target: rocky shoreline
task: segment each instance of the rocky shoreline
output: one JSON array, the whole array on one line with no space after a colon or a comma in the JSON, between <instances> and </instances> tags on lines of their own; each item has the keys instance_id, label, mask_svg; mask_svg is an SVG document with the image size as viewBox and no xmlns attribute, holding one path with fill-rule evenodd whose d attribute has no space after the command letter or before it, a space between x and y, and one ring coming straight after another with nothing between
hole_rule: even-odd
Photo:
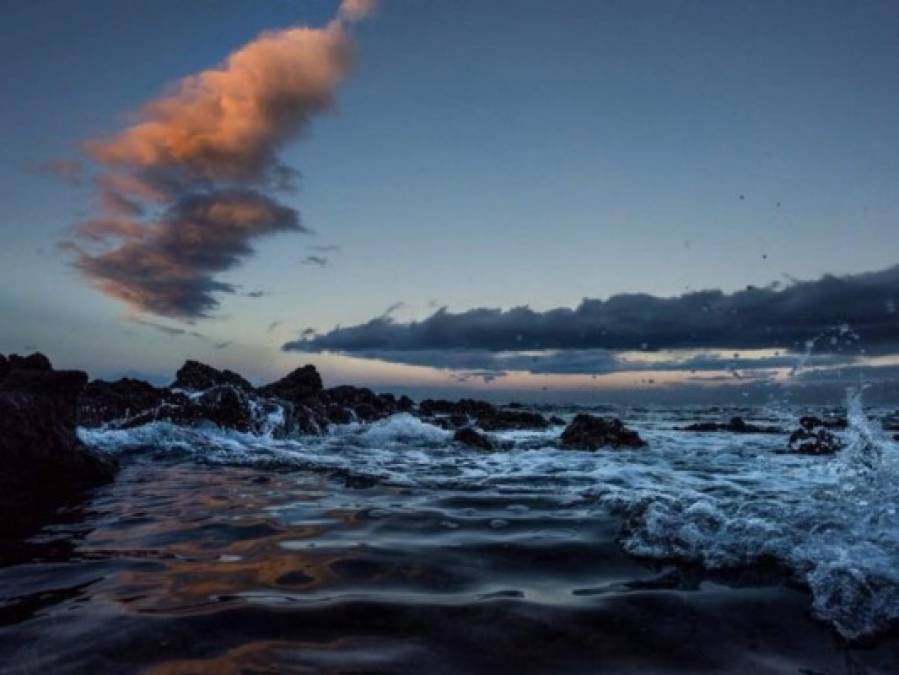
<instances>
[{"instance_id":1,"label":"rocky shoreline","mask_svg":"<svg viewBox=\"0 0 899 675\"><path fill-rule=\"evenodd\" d=\"M239 374L189 360L178 371L170 387L158 387L136 379L125 378L114 381L92 380L82 371L55 371L46 356L36 355L0 357L0 533L15 530L21 524L75 498L89 488L113 480L116 462L84 445L77 437L76 428L129 429L160 421L186 426L211 425L240 432L284 437L300 434L323 434L336 424L369 423L403 412L454 433L454 442L489 453L506 449L491 434L498 431L561 428L558 448L586 451L646 446L643 438L617 418L578 413L570 422L513 404L502 406L468 398L458 400L424 399L417 403L408 397L374 392L367 388L344 385L326 389L316 368L308 364L269 384L257 388ZM842 444L829 430L845 428L845 419L803 417L784 445L784 451L812 455L833 454ZM702 422L682 427L679 431L694 432L788 434L778 427L758 427L737 418L722 423Z\"/></svg>"}]
</instances>

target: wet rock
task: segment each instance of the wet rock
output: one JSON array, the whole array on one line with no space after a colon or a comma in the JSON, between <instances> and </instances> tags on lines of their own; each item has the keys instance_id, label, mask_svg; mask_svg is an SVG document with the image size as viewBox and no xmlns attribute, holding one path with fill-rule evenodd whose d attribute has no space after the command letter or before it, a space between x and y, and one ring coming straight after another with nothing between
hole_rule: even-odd
<instances>
[{"instance_id":1,"label":"wet rock","mask_svg":"<svg viewBox=\"0 0 899 675\"><path fill-rule=\"evenodd\" d=\"M53 370L52 366L48 358L42 354L36 352L24 357L12 353L8 358L8 366L10 371L15 370L27 370L49 372Z\"/></svg>"},{"instance_id":2,"label":"wet rock","mask_svg":"<svg viewBox=\"0 0 899 675\"><path fill-rule=\"evenodd\" d=\"M81 443L76 434L76 401L87 380L86 374L79 371L61 371L43 370L43 363L31 362L39 367L10 370L0 382L0 533L14 533L26 530L38 520L59 506L78 497L84 490L111 480L115 471L115 463L101 454L94 452Z\"/></svg>"},{"instance_id":3,"label":"wet rock","mask_svg":"<svg viewBox=\"0 0 899 675\"><path fill-rule=\"evenodd\" d=\"M167 390L158 388L144 381L128 378L123 378L113 382L98 380L90 382L82 392L78 404L78 422L80 426L95 427L123 420L160 406L163 402L172 398L171 393Z\"/></svg>"},{"instance_id":4,"label":"wet rock","mask_svg":"<svg viewBox=\"0 0 899 675\"><path fill-rule=\"evenodd\" d=\"M813 455L826 455L833 454L843 447L842 442L832 433L823 427L816 429L801 428L794 431L789 437L788 448L791 453Z\"/></svg>"},{"instance_id":5,"label":"wet rock","mask_svg":"<svg viewBox=\"0 0 899 675\"><path fill-rule=\"evenodd\" d=\"M545 429L550 425L545 418L538 413L528 411L514 410L497 410L493 415L478 417L478 424L482 429L492 431L503 430L526 429Z\"/></svg>"},{"instance_id":6,"label":"wet rock","mask_svg":"<svg viewBox=\"0 0 899 675\"><path fill-rule=\"evenodd\" d=\"M784 430L774 426L761 426L746 423L741 417L733 417L726 423L704 422L695 423L679 429L683 431L700 432L719 432L744 433L783 434Z\"/></svg>"},{"instance_id":7,"label":"wet rock","mask_svg":"<svg viewBox=\"0 0 899 675\"><path fill-rule=\"evenodd\" d=\"M442 414L446 415L455 414L465 415L476 418L491 417L497 414L497 408L488 402L468 398L464 398L454 402L442 399L426 399L420 402L419 410L422 415L431 416Z\"/></svg>"},{"instance_id":8,"label":"wet rock","mask_svg":"<svg viewBox=\"0 0 899 675\"><path fill-rule=\"evenodd\" d=\"M322 379L315 366L308 364L295 370L280 380L260 388L260 393L271 396L275 396L290 401L300 402L312 395L318 394L323 391Z\"/></svg>"},{"instance_id":9,"label":"wet rock","mask_svg":"<svg viewBox=\"0 0 899 675\"><path fill-rule=\"evenodd\" d=\"M603 418L581 413L577 415L563 432L560 439L562 447L574 449L593 450L604 447L618 448L623 447L637 448L646 445L637 432L629 429L617 418Z\"/></svg>"},{"instance_id":10,"label":"wet rock","mask_svg":"<svg viewBox=\"0 0 899 675\"><path fill-rule=\"evenodd\" d=\"M325 392L331 401L336 404L352 410L358 419L364 421L371 421L383 418L397 411L396 403L375 394L372 390L348 385L343 385L329 389Z\"/></svg>"},{"instance_id":11,"label":"wet rock","mask_svg":"<svg viewBox=\"0 0 899 675\"><path fill-rule=\"evenodd\" d=\"M175 382L171 385L171 389L183 389L197 391L202 391L219 385L231 385L246 390L253 390L252 386L248 381L238 374L229 370L220 371L208 365L189 359L177 372Z\"/></svg>"},{"instance_id":12,"label":"wet rock","mask_svg":"<svg viewBox=\"0 0 899 675\"><path fill-rule=\"evenodd\" d=\"M472 447L487 451L491 451L495 449L494 444L485 435L470 427L466 427L456 431L453 437L453 441Z\"/></svg>"},{"instance_id":13,"label":"wet rock","mask_svg":"<svg viewBox=\"0 0 899 675\"><path fill-rule=\"evenodd\" d=\"M553 426L562 426L566 424L565 420L558 416L553 415L548 419L548 423Z\"/></svg>"},{"instance_id":14,"label":"wet rock","mask_svg":"<svg viewBox=\"0 0 899 675\"><path fill-rule=\"evenodd\" d=\"M403 412L412 412L415 408L415 403L410 397L406 395L401 395L397 401L397 410Z\"/></svg>"},{"instance_id":15,"label":"wet rock","mask_svg":"<svg viewBox=\"0 0 899 675\"><path fill-rule=\"evenodd\" d=\"M0 354L0 380L2 380L10 370L9 362L3 354Z\"/></svg>"}]
</instances>

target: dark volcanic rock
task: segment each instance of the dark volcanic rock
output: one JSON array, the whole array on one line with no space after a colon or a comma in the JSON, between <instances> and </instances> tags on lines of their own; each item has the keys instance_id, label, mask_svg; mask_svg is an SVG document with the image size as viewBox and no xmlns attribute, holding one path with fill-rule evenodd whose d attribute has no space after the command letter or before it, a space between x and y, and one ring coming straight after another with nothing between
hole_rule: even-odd
<instances>
[{"instance_id":1,"label":"dark volcanic rock","mask_svg":"<svg viewBox=\"0 0 899 675\"><path fill-rule=\"evenodd\" d=\"M238 374L229 370L220 371L212 367L193 360L189 360L176 372L176 380L170 387L174 389L183 389L200 391L221 385L231 385L246 390L253 390L252 386L248 381Z\"/></svg>"},{"instance_id":2,"label":"dark volcanic rock","mask_svg":"<svg viewBox=\"0 0 899 675\"><path fill-rule=\"evenodd\" d=\"M804 428L797 429L790 435L788 446L790 452L801 454L816 455L826 455L833 454L844 446L837 437L825 428L821 427L816 431Z\"/></svg>"},{"instance_id":3,"label":"dark volcanic rock","mask_svg":"<svg viewBox=\"0 0 899 675\"><path fill-rule=\"evenodd\" d=\"M453 428L469 424L468 419L473 419L480 428L493 431L517 429L544 428L550 425L542 415L517 408L509 409L500 409L486 401L465 398L456 402L438 399L424 399L419 405L419 412L423 417L434 418L433 423L443 426L438 415L448 416ZM464 418L465 422L455 422Z\"/></svg>"},{"instance_id":4,"label":"dark volcanic rock","mask_svg":"<svg viewBox=\"0 0 899 675\"><path fill-rule=\"evenodd\" d=\"M158 388L140 380L124 378L113 382L98 380L90 382L81 394L78 404L78 422L80 426L94 427L128 418L158 407L165 401L173 399L173 395L167 390Z\"/></svg>"},{"instance_id":5,"label":"dark volcanic rock","mask_svg":"<svg viewBox=\"0 0 899 675\"><path fill-rule=\"evenodd\" d=\"M524 429L533 429L531 428L544 429L550 425L545 418L538 413L519 410L498 410L491 416L478 417L478 422L482 429L492 431L501 430Z\"/></svg>"},{"instance_id":6,"label":"dark volcanic rock","mask_svg":"<svg viewBox=\"0 0 899 675\"><path fill-rule=\"evenodd\" d=\"M681 431L705 432L755 433L774 434L782 434L785 430L772 426L761 426L748 424L740 417L733 417L726 423L702 422L689 425L680 429Z\"/></svg>"},{"instance_id":7,"label":"dark volcanic rock","mask_svg":"<svg viewBox=\"0 0 899 675\"><path fill-rule=\"evenodd\" d=\"M311 394L322 393L323 387L321 376L313 365L309 364L295 370L280 380L260 388L260 392L266 395L275 396L290 401L303 401Z\"/></svg>"},{"instance_id":8,"label":"dark volcanic rock","mask_svg":"<svg viewBox=\"0 0 899 675\"><path fill-rule=\"evenodd\" d=\"M10 370L9 362L3 354L0 354L0 380L2 380Z\"/></svg>"},{"instance_id":9,"label":"dark volcanic rock","mask_svg":"<svg viewBox=\"0 0 899 675\"><path fill-rule=\"evenodd\" d=\"M548 423L553 426L560 426L565 425L565 420L562 418L554 415L548 419Z\"/></svg>"},{"instance_id":10,"label":"dark volcanic rock","mask_svg":"<svg viewBox=\"0 0 899 675\"><path fill-rule=\"evenodd\" d=\"M586 450L595 450L602 447L610 447L614 448L625 447L635 448L644 446L645 442L640 437L638 433L625 427L621 420L614 418L603 418L581 413L577 415L563 432L560 439L562 447Z\"/></svg>"},{"instance_id":11,"label":"dark volcanic rock","mask_svg":"<svg viewBox=\"0 0 899 675\"><path fill-rule=\"evenodd\" d=\"M25 357L15 354L11 354L8 359L9 370L29 370L47 372L53 371L52 366L48 358L40 353L34 353Z\"/></svg>"},{"instance_id":12,"label":"dark volcanic rock","mask_svg":"<svg viewBox=\"0 0 899 675\"><path fill-rule=\"evenodd\" d=\"M491 451L495 449L494 444L484 435L470 427L457 430L454 435L453 440L462 444L487 451Z\"/></svg>"},{"instance_id":13,"label":"dark volcanic rock","mask_svg":"<svg viewBox=\"0 0 899 675\"><path fill-rule=\"evenodd\" d=\"M23 532L53 509L75 498L86 489L113 479L115 463L84 446L76 436L76 400L87 380L86 374L79 371L57 371L25 368L9 371L0 383L0 533Z\"/></svg>"}]
</instances>

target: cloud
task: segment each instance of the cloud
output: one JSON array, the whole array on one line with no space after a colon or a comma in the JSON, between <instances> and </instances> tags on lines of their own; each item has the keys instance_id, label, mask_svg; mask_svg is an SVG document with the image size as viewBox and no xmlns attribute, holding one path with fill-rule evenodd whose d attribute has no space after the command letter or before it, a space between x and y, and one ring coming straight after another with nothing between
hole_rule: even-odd
<instances>
[{"instance_id":1,"label":"cloud","mask_svg":"<svg viewBox=\"0 0 899 675\"><path fill-rule=\"evenodd\" d=\"M135 122L115 135L87 142L86 153L101 170L95 181L98 215L76 227L71 248L76 254L74 265L101 291L124 302L137 311L175 318L204 318L219 305L217 294L235 292L233 286L218 279L218 275L239 265L251 252L254 239L284 232L307 232L295 210L278 203L268 192L292 188L297 172L281 163L278 153L285 143L301 134L314 117L332 108L337 86L347 73L353 57L348 26L371 12L374 3L362 0L344 0L335 19L322 28L296 27L264 33L228 56L220 66L187 77L141 109Z\"/></svg>"},{"instance_id":2,"label":"cloud","mask_svg":"<svg viewBox=\"0 0 899 675\"><path fill-rule=\"evenodd\" d=\"M133 316L128 318L131 322L148 327L172 337L181 336L190 336L204 341L208 339L205 335L199 332L178 327L171 326Z\"/></svg>"},{"instance_id":3,"label":"cloud","mask_svg":"<svg viewBox=\"0 0 899 675\"><path fill-rule=\"evenodd\" d=\"M267 328L266 332L271 333L283 323L282 321L278 320L274 321L272 321Z\"/></svg>"},{"instance_id":4,"label":"cloud","mask_svg":"<svg viewBox=\"0 0 899 675\"><path fill-rule=\"evenodd\" d=\"M304 265L312 265L320 267L325 267L328 263L328 259L320 256L310 255L305 258L301 260L299 264Z\"/></svg>"},{"instance_id":5,"label":"cloud","mask_svg":"<svg viewBox=\"0 0 899 675\"><path fill-rule=\"evenodd\" d=\"M228 348L232 343L232 341L223 341L225 342L220 342L215 344L214 347L215 349L220 350Z\"/></svg>"},{"instance_id":6,"label":"cloud","mask_svg":"<svg viewBox=\"0 0 899 675\"><path fill-rule=\"evenodd\" d=\"M248 292L245 295L250 298L256 299L264 297L269 294L267 292L261 290Z\"/></svg>"},{"instance_id":7,"label":"cloud","mask_svg":"<svg viewBox=\"0 0 899 675\"><path fill-rule=\"evenodd\" d=\"M326 245L313 245L309 247L311 250L322 253L335 252L339 251L342 248L338 245L332 244Z\"/></svg>"},{"instance_id":8,"label":"cloud","mask_svg":"<svg viewBox=\"0 0 899 675\"><path fill-rule=\"evenodd\" d=\"M136 232L125 230L110 232L105 221L95 221L82 226L82 237L100 238L114 237L120 240L117 246L96 255L80 250L74 264L104 293L124 301L138 310L171 317L204 317L219 304L213 293L234 293L236 287L215 279L216 274L232 268L253 251L250 242L253 237L280 232L303 232L296 212L257 192L231 190L208 194L186 196L173 204L160 218Z\"/></svg>"},{"instance_id":9,"label":"cloud","mask_svg":"<svg viewBox=\"0 0 899 675\"><path fill-rule=\"evenodd\" d=\"M357 353L368 351L468 350L499 351L604 349L609 350L719 348L776 348L802 350L807 342L829 332L840 333L843 326L852 328L845 338L857 334L869 349L897 344L899 333L899 315L887 310L899 295L899 265L885 270L843 277L827 275L818 280L798 282L785 287L750 288L729 294L716 290L698 291L667 299L644 294L619 294L606 300L584 299L575 309L558 308L539 313L526 306L506 310L481 308L454 314L443 308L421 322L397 323L389 316L380 316L360 325L338 328L312 339L295 340L283 346L287 350ZM847 339L817 341L815 351L832 352L847 348Z\"/></svg>"}]
</instances>

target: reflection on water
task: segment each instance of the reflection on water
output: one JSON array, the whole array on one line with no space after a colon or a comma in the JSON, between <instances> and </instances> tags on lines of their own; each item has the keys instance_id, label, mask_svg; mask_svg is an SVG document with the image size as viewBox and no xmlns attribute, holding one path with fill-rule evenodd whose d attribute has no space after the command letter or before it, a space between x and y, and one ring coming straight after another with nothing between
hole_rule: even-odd
<instances>
[{"instance_id":1,"label":"reflection on water","mask_svg":"<svg viewBox=\"0 0 899 675\"><path fill-rule=\"evenodd\" d=\"M524 448L514 461L438 447L436 435L403 459L420 468L423 480L347 482L346 475L300 467L290 471L143 455L129 456L116 483L98 491L86 510L45 529L18 559L0 569L0 673L128 672L175 673L376 672L608 672L893 673L899 663L899 640L889 634L873 645L849 648L829 627L810 616L808 591L794 583L779 561L710 572L696 565L630 557L622 547L629 527L606 496L643 486L659 492L665 481L680 480L679 490L753 490L752 475L726 452L711 471L678 456L657 458L637 472L635 455L607 474L597 473L596 456L579 453L560 460L531 448L540 443L524 435L517 440ZM400 458L376 457L367 445L348 443L341 468L366 473L366 459L398 471ZM378 448L412 441L381 434ZM752 452L771 439L746 439ZM658 445L666 432L644 431ZM722 441L696 438L697 447Z\"/></svg>"}]
</instances>

